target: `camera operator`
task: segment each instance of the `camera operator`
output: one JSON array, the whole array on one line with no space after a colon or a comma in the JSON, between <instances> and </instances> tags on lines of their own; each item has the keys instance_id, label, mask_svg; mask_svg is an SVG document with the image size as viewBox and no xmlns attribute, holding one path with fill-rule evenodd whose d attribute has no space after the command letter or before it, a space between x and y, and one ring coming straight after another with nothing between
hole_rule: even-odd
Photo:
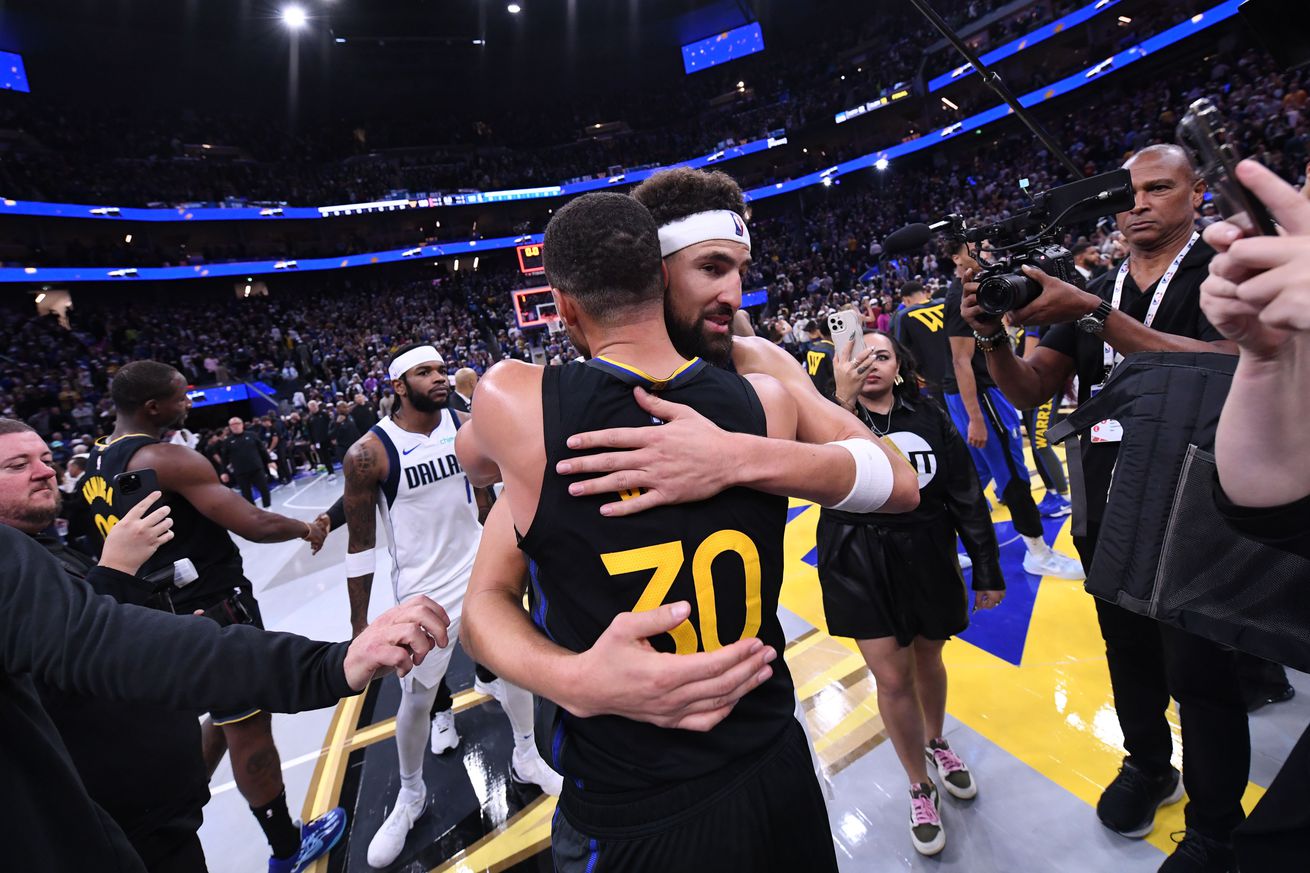
<instances>
[{"instance_id":1,"label":"camera operator","mask_svg":"<svg viewBox=\"0 0 1310 873\"><path fill-rule=\"evenodd\" d=\"M1207 228L1203 237L1218 251L1201 291L1201 307L1217 329L1240 346L1240 359L1217 428L1215 454L1219 483L1217 503L1230 524L1243 535L1310 558L1310 456L1304 436L1305 421L1310 417L1310 202L1256 161L1245 161L1237 166L1237 178L1268 207L1288 236L1243 239L1237 226L1222 221ZM1236 834L1237 857L1242 871L1291 870L1303 862L1305 841L1310 835L1310 728L1301 737L1265 796ZM1285 452L1269 452L1269 445L1284 446Z\"/></svg>"},{"instance_id":2,"label":"camera operator","mask_svg":"<svg viewBox=\"0 0 1310 873\"><path fill-rule=\"evenodd\" d=\"M1097 392L1115 361L1138 351L1233 351L1200 310L1200 288L1214 251L1193 232L1193 217L1205 190L1184 150L1174 145L1154 145L1139 152L1124 165L1130 172L1136 199L1133 209L1115 216L1130 253L1125 263L1082 291L1026 265L1023 269L1043 290L1033 303L1009 316L1014 323L1053 326L1033 353L1021 359L1014 354L999 320L984 315L971 282L962 301L961 313L973 328L990 373L1003 392L1021 407L1034 407L1048 400L1071 375L1078 375L1080 404ZM1131 838L1149 834L1158 806L1182 799L1180 776L1171 764L1172 738L1165 715L1171 694L1179 703L1187 784L1186 835L1160 871L1228 871L1232 865L1231 836L1244 815L1240 802L1248 779L1250 746L1246 712L1231 650L1097 598L1095 605L1106 646L1113 696L1128 756L1097 804L1097 815L1108 828ZM1073 539L1085 566L1090 569L1122 433L1116 421L1098 424L1082 442L1082 463L1086 500L1086 533Z\"/></svg>"}]
</instances>

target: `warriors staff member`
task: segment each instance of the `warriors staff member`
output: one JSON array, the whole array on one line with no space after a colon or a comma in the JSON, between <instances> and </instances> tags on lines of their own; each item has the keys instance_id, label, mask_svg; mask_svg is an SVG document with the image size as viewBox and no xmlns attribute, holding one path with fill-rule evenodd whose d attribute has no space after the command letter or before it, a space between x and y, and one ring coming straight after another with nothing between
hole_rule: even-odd
<instances>
[{"instance_id":1,"label":"warriors staff member","mask_svg":"<svg viewBox=\"0 0 1310 873\"><path fill-rule=\"evenodd\" d=\"M260 544L305 539L317 548L325 533L322 526L258 509L221 483L208 459L193 450L160 441L164 432L180 427L190 407L184 376L169 365L153 361L135 361L120 369L109 385L117 416L113 434L96 442L78 491L90 506L97 527L104 536L124 513L116 504L113 476L131 470L154 469L174 521L175 538L161 548L142 570L148 575L188 558L200 576L172 595L173 610L181 615L199 611L221 624L263 624L250 582L244 576L240 554L228 531ZM302 838L287 809L279 756L273 741L270 714L256 710L219 711L212 713L214 723L221 726L231 756L234 779L269 841L273 861L289 865L300 850Z\"/></svg>"},{"instance_id":2,"label":"warriors staff member","mask_svg":"<svg viewBox=\"0 0 1310 873\"><path fill-rule=\"evenodd\" d=\"M1082 291L1028 266L1023 270L1043 286L1035 303L1011 316L1019 324L1054 325L1028 357L1015 357L998 321L988 319L977 305L971 282L960 311L973 327L990 372L1003 392L1022 408L1038 407L1073 375L1079 376L1079 403L1087 401L1121 357L1139 351L1232 351L1200 309L1200 287L1214 252L1194 231L1193 216L1205 190L1185 152L1173 145L1155 145L1142 150L1123 166L1130 170L1137 201L1132 209L1115 217L1131 252L1126 262ZM1172 737L1165 715L1171 694L1179 703L1188 804L1186 837L1160 870L1169 872L1228 870L1232 863L1231 834L1245 817L1240 802L1248 780L1250 745L1246 711L1231 650L1097 598L1097 613L1106 648L1115 706L1129 756L1098 802L1097 815L1108 828L1129 837L1144 837L1151 831L1158 806L1182 799L1184 787L1171 763ZM1085 566L1091 566L1121 437L1117 421L1099 423L1082 443L1088 532L1073 539Z\"/></svg>"}]
</instances>

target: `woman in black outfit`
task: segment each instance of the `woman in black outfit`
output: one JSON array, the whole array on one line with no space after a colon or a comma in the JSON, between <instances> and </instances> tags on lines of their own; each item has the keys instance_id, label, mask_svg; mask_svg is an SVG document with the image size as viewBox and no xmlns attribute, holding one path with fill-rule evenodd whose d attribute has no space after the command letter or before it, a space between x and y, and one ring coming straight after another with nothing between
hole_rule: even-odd
<instances>
[{"instance_id":1,"label":"woman in black outfit","mask_svg":"<svg viewBox=\"0 0 1310 873\"><path fill-rule=\"evenodd\" d=\"M854 638L876 680L879 710L911 785L911 833L916 851L929 855L940 852L946 841L939 814L937 787L927 774L927 765L935 766L947 791L961 800L973 797L978 790L971 774L943 737L947 680L941 653L946 640L968 627L970 608L993 608L1005 597L997 544L986 501L967 447L940 406L920 396L912 358L900 343L884 332L865 333L866 351L852 359L835 361L837 397L880 437L893 442L919 473L920 503L915 511L899 515L857 514L824 509L817 528L818 568L830 634ZM957 533L973 561L973 597L966 591L955 548Z\"/></svg>"}]
</instances>

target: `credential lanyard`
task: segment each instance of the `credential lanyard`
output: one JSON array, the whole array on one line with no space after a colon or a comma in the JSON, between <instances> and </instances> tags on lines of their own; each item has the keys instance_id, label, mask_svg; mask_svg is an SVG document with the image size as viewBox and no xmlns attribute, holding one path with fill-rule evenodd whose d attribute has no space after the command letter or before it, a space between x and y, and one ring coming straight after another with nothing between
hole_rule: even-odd
<instances>
[{"instance_id":1,"label":"credential lanyard","mask_svg":"<svg viewBox=\"0 0 1310 873\"><path fill-rule=\"evenodd\" d=\"M1165 294L1174 276L1185 258L1200 238L1200 234L1194 231L1186 245L1179 252L1158 282L1143 323L1148 327L1152 325ZM1125 258L1117 275L1111 304L1115 310L1120 309L1124 285L1130 271L1130 258ZM1104 343L1103 350L1104 371L1107 378L1110 371L1123 357L1108 343Z\"/></svg>"}]
</instances>

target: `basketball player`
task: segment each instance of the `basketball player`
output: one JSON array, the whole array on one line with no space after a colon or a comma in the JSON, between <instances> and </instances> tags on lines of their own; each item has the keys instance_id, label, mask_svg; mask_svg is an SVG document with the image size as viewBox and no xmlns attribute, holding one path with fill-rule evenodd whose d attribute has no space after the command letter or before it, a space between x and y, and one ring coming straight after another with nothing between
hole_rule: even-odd
<instances>
[{"instance_id":1,"label":"basketball player","mask_svg":"<svg viewBox=\"0 0 1310 873\"><path fill-rule=\"evenodd\" d=\"M562 462L557 472L608 474L574 482L569 492L580 499L627 489L630 498L606 504L601 510L617 517L667 504L704 499L739 484L771 493L802 496L826 506L866 505L887 513L912 511L918 503L918 478L901 457L889 455L891 494L880 505L878 490L886 488L869 459L858 477L847 447L827 444L861 438L872 450L888 451L856 417L823 398L805 371L788 352L761 337L728 337L723 329L740 305L742 277L750 263L749 236L745 234L745 205L740 186L726 174L680 168L657 173L631 192L683 246L669 249L662 260L666 274L665 323L676 349L685 357L698 357L741 374L768 374L782 383L798 408L798 443L729 434L692 409L635 389L637 401L646 411L668 422L662 427L578 434L573 449L633 448L629 450L587 455ZM619 614L596 648L598 668L580 681L544 670L537 680L559 684L532 689L552 700L582 698L582 707L667 727L707 730L729 713L735 701L752 688L771 651L744 640L714 652L668 658L651 650L645 639L670 630L682 620L671 603L652 611ZM511 524L497 525L494 509L479 550L470 590L522 582L529 569L516 545ZM547 642L522 613L517 628L528 646ZM704 230L692 236L677 233L694 216ZM487 637L501 641L505 627ZM465 623L465 639L478 635Z\"/></svg>"},{"instance_id":2,"label":"basketball player","mask_svg":"<svg viewBox=\"0 0 1310 873\"><path fill-rule=\"evenodd\" d=\"M697 612L654 641L655 648L674 653L712 652L741 638L757 638L778 652L785 641L777 617L787 500L748 489L734 488L701 502L608 520L598 512L607 495L575 501L555 464L574 454L567 444L572 433L602 425L650 426L652 420L633 400L633 387L666 392L728 430L750 436L795 439L797 406L778 382L766 376L740 377L678 354L664 324L660 233L646 208L625 195L598 193L578 197L556 213L545 230L546 274L571 341L591 359L583 366L543 367L508 361L488 371L477 392L478 417L463 427L456 443L472 482L505 481L499 518L524 534L520 545L533 562L533 612L537 625L563 649L589 654L618 614L696 598ZM794 718L794 689L784 663L762 669L759 687L738 702L730 715L707 732L672 730L581 710L567 698L554 698L566 710L553 719L550 746L554 766L568 776L551 835L556 870L836 870L827 816L803 731ZM560 663L554 646L530 652L490 634L474 656L510 680L532 683ZM721 235L731 220L714 215L686 233ZM513 590L482 591L522 615L518 584ZM847 451L885 459L869 442ZM726 335L731 312L719 327Z\"/></svg>"},{"instance_id":3,"label":"basketball player","mask_svg":"<svg viewBox=\"0 0 1310 873\"><path fill-rule=\"evenodd\" d=\"M481 531L478 506L487 497L481 488L476 495L454 455L455 436L469 415L447 409L449 389L445 362L431 345L410 345L397 351L388 366L397 401L395 410L357 441L346 454L344 508L349 534L347 569L352 624L355 634L367 626L367 610L373 581L376 516L380 510L392 561L392 584L398 602L420 592L443 605L456 629ZM396 738L401 786L394 808L368 846L367 859L373 867L387 867L399 856L409 832L427 807L428 794L422 778L424 755L430 737L430 716L454 646L432 652L422 665L401 680L402 696L396 719ZM559 795L562 779L544 763L534 743L532 694L502 681L490 685L510 720L515 744L510 773L516 781L535 783L549 794ZM449 708L438 713L436 719L449 718Z\"/></svg>"},{"instance_id":4,"label":"basketball player","mask_svg":"<svg viewBox=\"0 0 1310 873\"><path fill-rule=\"evenodd\" d=\"M199 612L223 625L246 624L262 627L259 608L243 572L241 556L228 531L260 544L305 539L317 548L324 536L323 527L257 508L221 483L210 461L192 449L160 441L166 431L180 427L190 407L185 377L170 365L148 360L128 363L114 377L109 387L117 415L113 434L96 442L88 459L88 469L78 487L103 538L125 513L113 478L120 472L154 470L174 522L175 539L163 545L141 570L146 576L189 559L199 576L196 580L172 593L173 612L183 615ZM302 848L302 833L293 823L288 812L279 756L273 740L269 714L257 709L212 713L214 723L220 726L230 752L234 778L271 846L270 871L290 870ZM305 840L329 822L332 840L345 828L345 811L337 809L305 827Z\"/></svg>"}]
</instances>

